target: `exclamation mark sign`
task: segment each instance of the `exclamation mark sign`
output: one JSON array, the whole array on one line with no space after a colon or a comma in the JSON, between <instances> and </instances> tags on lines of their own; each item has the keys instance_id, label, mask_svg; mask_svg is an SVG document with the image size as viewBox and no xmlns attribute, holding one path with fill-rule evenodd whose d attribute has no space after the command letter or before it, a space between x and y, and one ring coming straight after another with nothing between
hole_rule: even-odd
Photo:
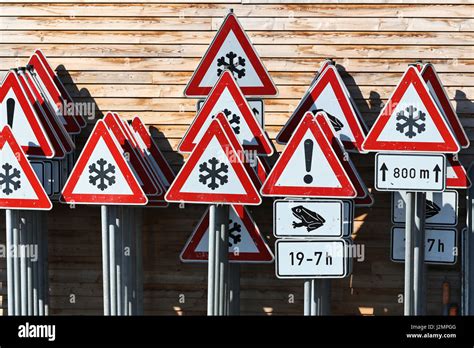
<instances>
[{"instance_id":1,"label":"exclamation mark sign","mask_svg":"<svg viewBox=\"0 0 474 348\"><path fill-rule=\"evenodd\" d=\"M309 173L311 170L312 165L313 149L313 141L310 139L308 139L304 141L305 162L306 172ZM312 183L313 179L312 175L308 174L304 175L304 181L307 185L308 184Z\"/></svg>"},{"instance_id":2,"label":"exclamation mark sign","mask_svg":"<svg viewBox=\"0 0 474 348\"><path fill-rule=\"evenodd\" d=\"M11 129L12 128L13 130L13 122L15 110L15 100L12 98L8 98L6 103L8 104L6 105L7 111L7 122Z\"/></svg>"}]
</instances>

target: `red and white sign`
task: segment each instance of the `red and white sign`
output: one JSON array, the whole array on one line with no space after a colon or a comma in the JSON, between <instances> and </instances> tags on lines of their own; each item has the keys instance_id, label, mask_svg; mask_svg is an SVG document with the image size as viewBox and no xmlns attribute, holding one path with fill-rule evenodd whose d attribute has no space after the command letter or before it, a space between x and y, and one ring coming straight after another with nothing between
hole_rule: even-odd
<instances>
[{"instance_id":1,"label":"red and white sign","mask_svg":"<svg viewBox=\"0 0 474 348\"><path fill-rule=\"evenodd\" d=\"M69 115L66 111L70 109L67 104L68 103L62 96L53 79L48 72L48 70L43 62L37 54L33 54L29 61L27 66L31 72L34 79L38 86L44 94L49 104L61 121L67 131L72 134L80 133L81 128L74 115Z\"/></svg>"},{"instance_id":2,"label":"red and white sign","mask_svg":"<svg viewBox=\"0 0 474 348\"><path fill-rule=\"evenodd\" d=\"M331 125L330 120L324 112L318 112L315 117L316 121L326 137L332 145L333 148L350 179L356 189L357 195L354 199L354 203L358 206L371 206L373 203L373 198L364 182L360 176L355 166L348 155L344 150L343 146L339 139L337 138L336 133Z\"/></svg>"},{"instance_id":3,"label":"red and white sign","mask_svg":"<svg viewBox=\"0 0 474 348\"><path fill-rule=\"evenodd\" d=\"M61 95L64 100L69 103L73 103L73 100L68 92L57 75L54 71L41 50L37 49L34 53L40 59L49 75L53 80ZM72 116L74 116L75 120L81 128L86 127L87 124L84 118L80 114L76 113Z\"/></svg>"},{"instance_id":4,"label":"red and white sign","mask_svg":"<svg viewBox=\"0 0 474 348\"><path fill-rule=\"evenodd\" d=\"M9 125L12 130L16 140L19 143L26 155L34 157L42 157L50 158L54 157L54 149L41 122L32 105L28 99L25 91L22 87L17 75L14 71L10 71L6 76L0 88L0 126Z\"/></svg>"},{"instance_id":5,"label":"red and white sign","mask_svg":"<svg viewBox=\"0 0 474 348\"><path fill-rule=\"evenodd\" d=\"M254 150L261 154L271 155L274 151L271 143L264 131L258 122L242 92L229 71L223 73L205 101L183 138L178 148L180 152L192 152L196 145L201 139L206 132L210 123L217 113L222 112L225 114L234 130L239 141L246 150Z\"/></svg>"},{"instance_id":6,"label":"red and white sign","mask_svg":"<svg viewBox=\"0 0 474 348\"><path fill-rule=\"evenodd\" d=\"M239 263L269 263L273 261L274 257L270 249L264 240L255 222L247 210L244 206L231 206L229 212L229 232L228 255L229 261ZM209 240L209 209L207 209L204 215L193 232L186 244L180 256L182 262L205 262L208 260Z\"/></svg>"},{"instance_id":7,"label":"red and white sign","mask_svg":"<svg viewBox=\"0 0 474 348\"><path fill-rule=\"evenodd\" d=\"M236 79L245 96L276 96L277 90L261 60L243 29L234 13L229 13L225 19L216 36L209 47L192 77L185 89L184 94L189 97L196 97L207 96L212 88L216 83L218 79L225 70L229 70Z\"/></svg>"},{"instance_id":8,"label":"red and white sign","mask_svg":"<svg viewBox=\"0 0 474 348\"><path fill-rule=\"evenodd\" d=\"M462 148L468 148L470 143L456 112L451 103L444 87L433 65L429 63L424 65L421 74L429 90L439 109L443 112L453 131L458 141Z\"/></svg>"},{"instance_id":9,"label":"red and white sign","mask_svg":"<svg viewBox=\"0 0 474 348\"><path fill-rule=\"evenodd\" d=\"M213 120L204 136L190 155L171 185L165 197L168 202L206 203L211 204L216 203L231 204L260 205L261 199L239 155L233 147L226 134L217 120Z\"/></svg>"},{"instance_id":10,"label":"red and white sign","mask_svg":"<svg viewBox=\"0 0 474 348\"><path fill-rule=\"evenodd\" d=\"M104 122L119 144L122 148L123 152L128 163L137 178L140 185L147 196L155 196L160 194L164 191L161 188L160 184L154 181L149 171L146 167L141 157L127 138L123 131L121 120L117 120L113 114L109 112L103 119Z\"/></svg>"},{"instance_id":11,"label":"red and white sign","mask_svg":"<svg viewBox=\"0 0 474 348\"><path fill-rule=\"evenodd\" d=\"M460 147L449 125L433 99L423 79L415 66L410 66L406 72L369 132L363 144L363 150L375 152L419 152L454 153L459 152Z\"/></svg>"},{"instance_id":12,"label":"red and white sign","mask_svg":"<svg viewBox=\"0 0 474 348\"><path fill-rule=\"evenodd\" d=\"M286 124L276 138L279 143L286 144L303 116L309 111L313 111L320 110L326 112L338 137L342 142L347 150L353 150L362 151L362 144L364 140L366 132L366 128L358 111L351 99L347 89L335 66L327 63L323 66L322 71L316 81L311 86Z\"/></svg>"},{"instance_id":13,"label":"red and white sign","mask_svg":"<svg viewBox=\"0 0 474 348\"><path fill-rule=\"evenodd\" d=\"M62 194L61 201L68 203L81 204L112 205L145 205L147 202L147 198L135 176L128 164L123 154L120 146L109 131L104 121L99 120L96 124L94 129L76 163L63 189Z\"/></svg>"},{"instance_id":14,"label":"red and white sign","mask_svg":"<svg viewBox=\"0 0 474 348\"><path fill-rule=\"evenodd\" d=\"M261 189L262 195L267 196L319 197L348 198L353 198L357 196L357 192L333 147L318 124L312 113L308 112L302 119L263 185Z\"/></svg>"},{"instance_id":15,"label":"red and white sign","mask_svg":"<svg viewBox=\"0 0 474 348\"><path fill-rule=\"evenodd\" d=\"M15 139L12 131L9 126L4 126L0 134L0 208L7 209L47 210L52 209L52 204L23 151Z\"/></svg>"},{"instance_id":16,"label":"red and white sign","mask_svg":"<svg viewBox=\"0 0 474 348\"><path fill-rule=\"evenodd\" d=\"M458 159L455 159L453 155L446 155L447 160L446 177L446 188L451 189L466 189L471 186L471 182L467 174L466 170L462 164Z\"/></svg>"}]
</instances>

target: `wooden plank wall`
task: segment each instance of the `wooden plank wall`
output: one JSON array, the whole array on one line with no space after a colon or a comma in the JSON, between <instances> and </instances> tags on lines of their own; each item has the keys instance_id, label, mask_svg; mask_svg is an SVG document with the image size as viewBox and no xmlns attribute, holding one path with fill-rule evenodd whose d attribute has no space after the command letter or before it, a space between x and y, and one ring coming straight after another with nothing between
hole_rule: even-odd
<instances>
[{"instance_id":1,"label":"wooden plank wall","mask_svg":"<svg viewBox=\"0 0 474 348\"><path fill-rule=\"evenodd\" d=\"M408 64L420 58L434 63L472 140L474 129L474 52L473 48L474 8L470 0L448 1L427 0L407 1L291 1L265 0L201 1L89 0L39 0L27 1L3 0L0 5L0 75L12 67L23 65L34 49L41 48L59 73L76 99L95 102L98 117L110 109L128 117L139 115L150 125L168 159L177 171L184 159L176 150L177 145L195 114L196 100L182 98L183 89L229 8L234 9L279 88L279 97L265 100L267 131L273 138L291 113L324 58L334 58L340 65L340 71L365 120L370 126ZM145 277L145 310L147 314L206 314L206 266L181 264L177 256L203 211L203 206L189 206L184 210L174 207L164 210L147 210L145 216L144 249ZM49 215L51 306L52 314L100 314L102 310L100 228L99 208L83 207L75 209L57 205ZM390 262L390 195L376 192L376 203L372 209L357 209L354 239L365 247L365 262L355 262L353 276L332 283L332 310L334 314L372 314L379 315L402 314L403 308L398 296L403 293L403 265ZM276 280L273 265L243 265L242 270L242 314L302 314L302 282ZM453 289L452 302L459 303L459 266L429 266L428 313L441 314L441 283L448 279ZM250 209L273 248L271 202L267 200L263 206ZM369 186L373 186L373 156L355 156L355 161ZM1 296L5 296L5 275L3 259L0 263ZM462 152L462 160L468 165L473 157L472 148ZM464 223L465 213L461 209L460 222ZM461 191L460 201L463 206L465 192ZM185 302L180 304L180 295L184 295Z\"/></svg>"}]
</instances>

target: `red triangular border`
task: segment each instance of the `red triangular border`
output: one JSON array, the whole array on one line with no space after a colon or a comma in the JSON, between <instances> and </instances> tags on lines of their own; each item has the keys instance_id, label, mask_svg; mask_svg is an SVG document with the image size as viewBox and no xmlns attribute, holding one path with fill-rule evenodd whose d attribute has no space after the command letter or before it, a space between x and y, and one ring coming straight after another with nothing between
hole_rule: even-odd
<instances>
[{"instance_id":1,"label":"red triangular border","mask_svg":"<svg viewBox=\"0 0 474 348\"><path fill-rule=\"evenodd\" d=\"M22 87L20 82L15 72L14 71L10 71L5 78L0 88L0 101L3 101L10 89L12 89L20 105L16 107L21 107L28 121L30 126L38 141L38 147L28 146L21 146L26 155L37 157L54 158L54 150L46 134L41 127L41 122L27 98L26 93Z\"/></svg>"},{"instance_id":2,"label":"red triangular border","mask_svg":"<svg viewBox=\"0 0 474 348\"><path fill-rule=\"evenodd\" d=\"M250 61L255 71L264 85L260 87L250 86L241 86L242 91L245 96L277 96L277 90L261 60L243 29L237 19L234 13L229 13L224 20L214 39L207 50L184 91L184 95L188 97L200 97L208 95L212 87L201 87L199 86L203 78L210 67L212 62L216 59L216 55L223 44L230 31L234 33Z\"/></svg>"},{"instance_id":3,"label":"red triangular border","mask_svg":"<svg viewBox=\"0 0 474 348\"><path fill-rule=\"evenodd\" d=\"M391 96L373 125L363 144L363 149L367 151L378 152L389 152L393 151L400 152L431 152L454 153L459 152L460 148L446 121L433 100L425 83L420 74L415 66L410 66L405 73ZM425 107L429 113L441 136L444 140L444 143L406 141L397 142L391 141L379 141L377 140L390 118L395 105L399 103L410 85L413 85Z\"/></svg>"},{"instance_id":4,"label":"red triangular border","mask_svg":"<svg viewBox=\"0 0 474 348\"><path fill-rule=\"evenodd\" d=\"M234 209L237 214L245 225L259 253L252 253L240 252L237 254L233 252L228 253L229 262L244 263L273 263L274 257L269 247L265 242L255 222L252 218L250 214L244 206L231 206L230 209ZM209 226L209 209L207 209L197 226L188 240L180 255L181 262L206 262L208 259L208 252L196 252L196 248L199 244Z\"/></svg>"},{"instance_id":5,"label":"red triangular border","mask_svg":"<svg viewBox=\"0 0 474 348\"><path fill-rule=\"evenodd\" d=\"M286 144L289 140L292 134L305 114L311 107L328 84L330 84L335 94L349 126L354 136L356 142L347 141L343 141L344 147L348 150L353 150L362 151L362 146L365 136L365 127L361 122L357 111L351 101L347 91L339 75L335 66L327 63L323 65L322 70L316 81L310 87L292 115L285 125L276 137L277 142L281 144Z\"/></svg>"},{"instance_id":6,"label":"red triangular border","mask_svg":"<svg viewBox=\"0 0 474 348\"><path fill-rule=\"evenodd\" d=\"M253 150L260 154L269 155L273 155L273 148L263 129L259 124L240 89L229 71L224 71L197 114L187 131L178 147L179 152L192 152L196 145L195 140L197 135L203 126L207 118L215 116L210 114L225 89L228 89L240 111L242 117L248 126L258 144L256 145L242 145L247 150Z\"/></svg>"},{"instance_id":7,"label":"red triangular border","mask_svg":"<svg viewBox=\"0 0 474 348\"><path fill-rule=\"evenodd\" d=\"M466 189L471 187L471 182L465 168L460 161L455 159L452 155L446 155L447 160L448 160L451 167L456 175L456 178L450 178L446 177L446 189Z\"/></svg>"},{"instance_id":8,"label":"red triangular border","mask_svg":"<svg viewBox=\"0 0 474 348\"><path fill-rule=\"evenodd\" d=\"M96 124L67 181L62 192L61 201L68 203L80 204L119 205L146 205L147 199L138 182L128 165L120 149L112 137L103 121L99 120ZM81 175L86 168L87 163L92 153L93 153L100 138L104 140L117 164L118 168L124 177L130 188L133 193L128 195L122 194L73 194L74 189Z\"/></svg>"},{"instance_id":9,"label":"red triangular border","mask_svg":"<svg viewBox=\"0 0 474 348\"><path fill-rule=\"evenodd\" d=\"M232 204L259 205L261 202L261 198L244 166L235 150L227 137L220 124L217 120L213 120L208 129L183 166L165 195L166 201L171 202L207 203L211 204L215 203ZM180 192L193 169L197 166L200 159L213 137L216 137L223 149L246 192L245 194L206 193L200 193Z\"/></svg>"},{"instance_id":10,"label":"red triangular border","mask_svg":"<svg viewBox=\"0 0 474 348\"><path fill-rule=\"evenodd\" d=\"M423 67L421 74L423 78L426 83L430 82L431 85L441 105L443 111L458 141L462 148L469 148L470 142L456 113L443 86L438 74L432 64L427 63Z\"/></svg>"},{"instance_id":11,"label":"red triangular border","mask_svg":"<svg viewBox=\"0 0 474 348\"><path fill-rule=\"evenodd\" d=\"M43 187L36 175L24 152L15 139L12 131L9 126L5 126L0 134L0 150L2 150L7 143L11 148L17 159L28 181L32 187L38 199L0 198L0 207L4 209L47 210L51 210L52 204Z\"/></svg>"},{"instance_id":12,"label":"red triangular border","mask_svg":"<svg viewBox=\"0 0 474 348\"><path fill-rule=\"evenodd\" d=\"M301 120L299 124L263 185L260 191L263 196L284 196L307 197L354 198L357 193L354 186L340 161L332 146L317 123L312 113L308 112ZM341 188L319 187L313 185L315 184L304 186L277 186L275 185L285 168L301 142L308 128L315 138L318 145L326 156L329 164L341 183Z\"/></svg>"}]
</instances>

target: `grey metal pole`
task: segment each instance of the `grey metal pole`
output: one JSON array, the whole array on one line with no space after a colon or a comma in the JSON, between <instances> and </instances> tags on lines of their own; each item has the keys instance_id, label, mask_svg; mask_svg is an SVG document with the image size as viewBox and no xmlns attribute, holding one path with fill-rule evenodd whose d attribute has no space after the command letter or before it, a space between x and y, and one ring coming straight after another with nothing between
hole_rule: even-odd
<instances>
[{"instance_id":1,"label":"grey metal pole","mask_svg":"<svg viewBox=\"0 0 474 348\"><path fill-rule=\"evenodd\" d=\"M15 314L14 307L14 296L15 298L14 289L14 284L13 255L13 231L12 210L7 208L6 213L6 244L7 250L6 254L7 258L7 287L8 309L8 315L11 316Z\"/></svg>"},{"instance_id":2,"label":"grey metal pole","mask_svg":"<svg viewBox=\"0 0 474 348\"><path fill-rule=\"evenodd\" d=\"M27 260L26 252L27 242L27 231L26 220L27 220L26 216L25 211L22 211L20 221L20 282L21 304L21 315L23 316L28 315L27 306Z\"/></svg>"},{"instance_id":3,"label":"grey metal pole","mask_svg":"<svg viewBox=\"0 0 474 348\"><path fill-rule=\"evenodd\" d=\"M102 260L103 282L103 303L104 315L110 315L110 290L109 259L109 243L108 208L106 205L101 205L101 215L102 237Z\"/></svg>"},{"instance_id":4,"label":"grey metal pole","mask_svg":"<svg viewBox=\"0 0 474 348\"><path fill-rule=\"evenodd\" d=\"M413 283L414 285L413 272L412 273L414 261L413 258L413 252L414 222L415 216L416 214L415 193L411 192L407 192L406 197L406 213L405 242L405 276L404 299L404 315L408 316L414 314L413 307Z\"/></svg>"},{"instance_id":5,"label":"grey metal pole","mask_svg":"<svg viewBox=\"0 0 474 348\"><path fill-rule=\"evenodd\" d=\"M122 234L122 287L122 315L130 315L129 311L130 291L130 272L131 274L130 265L130 208L126 206L122 206L122 229L121 227Z\"/></svg>"},{"instance_id":6,"label":"grey metal pole","mask_svg":"<svg viewBox=\"0 0 474 348\"><path fill-rule=\"evenodd\" d=\"M117 315L117 305L116 276L115 263L116 265L115 254L116 234L115 219L116 207L111 206L107 209L108 214L108 218L109 244L109 268L110 298L110 315Z\"/></svg>"},{"instance_id":7,"label":"grey metal pole","mask_svg":"<svg viewBox=\"0 0 474 348\"><path fill-rule=\"evenodd\" d=\"M304 283L304 315L306 316L310 316L311 314L311 300L312 284L312 280L305 280Z\"/></svg>"},{"instance_id":8,"label":"grey metal pole","mask_svg":"<svg viewBox=\"0 0 474 348\"><path fill-rule=\"evenodd\" d=\"M425 301L424 283L425 265L424 261L425 239L425 215L426 193L416 193L416 214L415 223L413 252L414 262L413 276L414 280L414 287L413 291L414 297L414 315L424 315Z\"/></svg>"},{"instance_id":9,"label":"grey metal pole","mask_svg":"<svg viewBox=\"0 0 474 348\"><path fill-rule=\"evenodd\" d=\"M234 315L232 316L240 315L240 264L235 262L231 263L229 261L229 315Z\"/></svg>"},{"instance_id":10,"label":"grey metal pole","mask_svg":"<svg viewBox=\"0 0 474 348\"><path fill-rule=\"evenodd\" d=\"M321 286L320 279L312 279L310 285L311 289L310 294L309 305L310 303L310 315L313 316L320 316L321 314Z\"/></svg>"},{"instance_id":11,"label":"grey metal pole","mask_svg":"<svg viewBox=\"0 0 474 348\"><path fill-rule=\"evenodd\" d=\"M39 215L34 213L33 225L32 230L32 243L36 250L36 259L33 263L33 315L38 317L39 313L39 293L38 289L39 279L39 258L40 256L38 232L39 233L38 225Z\"/></svg>"},{"instance_id":12,"label":"grey metal pole","mask_svg":"<svg viewBox=\"0 0 474 348\"><path fill-rule=\"evenodd\" d=\"M122 260L123 256L122 231L123 230L122 225L122 207L116 207L115 223L116 229L115 251L116 271L116 280L117 302L117 315L123 315L122 304L123 304L122 299Z\"/></svg>"},{"instance_id":13,"label":"grey metal pole","mask_svg":"<svg viewBox=\"0 0 474 348\"><path fill-rule=\"evenodd\" d=\"M209 228L208 251L208 281L207 304L207 315L211 316L216 314L214 309L215 299L215 291L214 287L215 283L215 278L216 248L216 225L215 223L216 205L213 204L209 206Z\"/></svg>"},{"instance_id":14,"label":"grey metal pole","mask_svg":"<svg viewBox=\"0 0 474 348\"><path fill-rule=\"evenodd\" d=\"M37 285L38 289L38 315L41 316L45 315L46 303L45 301L47 285L46 284L46 275L44 263L45 263L45 257L44 253L45 249L44 246L45 242L44 240L45 236L42 229L41 222L41 215L38 215L36 226L37 237L38 253L37 267L38 269L38 281Z\"/></svg>"},{"instance_id":15,"label":"grey metal pole","mask_svg":"<svg viewBox=\"0 0 474 348\"><path fill-rule=\"evenodd\" d=\"M44 289L44 315L49 315L49 262L48 253L49 249L48 244L49 244L47 222L47 217L46 213L40 212L38 215L39 217L42 240L43 257L44 281L45 288Z\"/></svg>"},{"instance_id":16,"label":"grey metal pole","mask_svg":"<svg viewBox=\"0 0 474 348\"><path fill-rule=\"evenodd\" d=\"M228 250L229 237L228 232L229 210L229 205L218 205L216 211L216 218L220 233L219 244L219 274L219 305L218 309L221 316L228 315L227 309L229 296L228 295L228 277L229 273Z\"/></svg>"},{"instance_id":17,"label":"grey metal pole","mask_svg":"<svg viewBox=\"0 0 474 348\"><path fill-rule=\"evenodd\" d=\"M27 312L29 316L33 315L33 280L32 253L33 241L32 243L33 237L33 219L38 212L32 211L27 213L27 219L26 224L27 232L26 230L27 236L27 247L30 252L27 256L26 262L27 270Z\"/></svg>"},{"instance_id":18,"label":"grey metal pole","mask_svg":"<svg viewBox=\"0 0 474 348\"><path fill-rule=\"evenodd\" d=\"M144 273L143 266L142 241L143 215L143 209L137 207L135 210L136 215L135 219L136 245L136 292L137 295L136 306L137 315L144 315L144 310L143 305L144 297L143 288L144 284L143 271Z\"/></svg>"},{"instance_id":19,"label":"grey metal pole","mask_svg":"<svg viewBox=\"0 0 474 348\"><path fill-rule=\"evenodd\" d=\"M130 289L130 300L128 305L129 307L129 315L136 315L137 313L136 308L137 302L136 271L136 261L137 257L136 250L136 233L135 229L136 223L136 216L137 218L136 210L141 208L130 207L130 220L129 224L130 236Z\"/></svg>"},{"instance_id":20,"label":"grey metal pole","mask_svg":"<svg viewBox=\"0 0 474 348\"><path fill-rule=\"evenodd\" d=\"M14 223L13 232L13 243L15 250L15 256L13 260L14 286L14 315L20 315L21 311L20 302L20 295L21 297L20 288L20 260L19 255L20 257L19 250L20 244L19 219L19 215L18 211L14 211L15 218L13 219Z\"/></svg>"}]
</instances>

